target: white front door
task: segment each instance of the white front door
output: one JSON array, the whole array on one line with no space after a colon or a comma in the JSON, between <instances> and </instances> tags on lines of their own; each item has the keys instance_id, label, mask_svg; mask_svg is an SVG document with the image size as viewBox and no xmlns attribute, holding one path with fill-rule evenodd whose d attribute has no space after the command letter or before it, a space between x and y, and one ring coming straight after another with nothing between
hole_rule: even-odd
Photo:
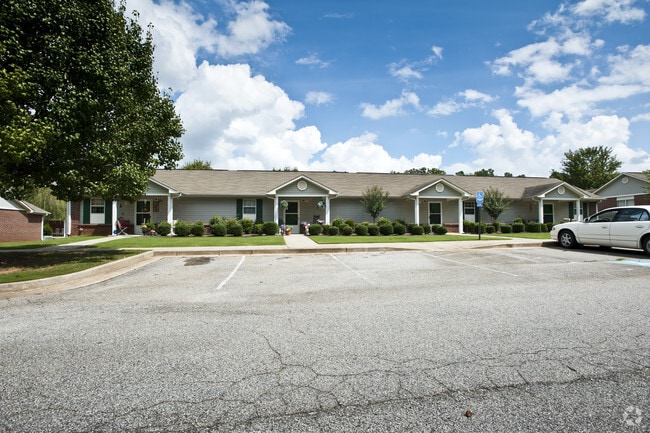
<instances>
[{"instance_id":1,"label":"white front door","mask_svg":"<svg viewBox=\"0 0 650 433\"><path fill-rule=\"evenodd\" d=\"M464 202L464 220L471 222L476 222L475 215L475 202L473 201L468 201Z\"/></svg>"}]
</instances>

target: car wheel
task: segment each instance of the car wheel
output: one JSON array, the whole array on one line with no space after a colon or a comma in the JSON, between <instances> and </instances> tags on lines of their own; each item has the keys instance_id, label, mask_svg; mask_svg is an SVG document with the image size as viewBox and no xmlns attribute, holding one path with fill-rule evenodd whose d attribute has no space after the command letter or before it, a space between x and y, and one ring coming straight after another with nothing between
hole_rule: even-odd
<instances>
[{"instance_id":1,"label":"car wheel","mask_svg":"<svg viewBox=\"0 0 650 433\"><path fill-rule=\"evenodd\" d=\"M565 248L573 248L577 245L576 240L574 235L571 231L567 230L562 230L564 231L560 232L558 240L560 245Z\"/></svg>"},{"instance_id":2,"label":"car wheel","mask_svg":"<svg viewBox=\"0 0 650 433\"><path fill-rule=\"evenodd\" d=\"M650 255L650 235L648 235L643 239L642 240L642 246L644 250L647 255Z\"/></svg>"}]
</instances>

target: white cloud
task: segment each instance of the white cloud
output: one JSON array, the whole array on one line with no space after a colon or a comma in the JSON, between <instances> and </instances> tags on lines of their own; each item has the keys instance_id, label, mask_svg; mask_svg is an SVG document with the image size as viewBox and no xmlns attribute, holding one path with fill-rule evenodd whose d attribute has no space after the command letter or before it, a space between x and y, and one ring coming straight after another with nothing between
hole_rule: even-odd
<instances>
[{"instance_id":1,"label":"white cloud","mask_svg":"<svg viewBox=\"0 0 650 433\"><path fill-rule=\"evenodd\" d=\"M624 48L622 53L618 55L613 55L609 57L608 62L611 67L610 75L601 77L599 81L606 84L619 84L623 85L638 84L643 86L650 90L650 45L640 45L631 50Z\"/></svg>"},{"instance_id":2,"label":"white cloud","mask_svg":"<svg viewBox=\"0 0 650 433\"><path fill-rule=\"evenodd\" d=\"M644 20L645 16L645 10L633 6L637 0L585 0L573 6L572 10L576 15L586 17L603 17L608 22L616 22L627 23Z\"/></svg>"},{"instance_id":3,"label":"white cloud","mask_svg":"<svg viewBox=\"0 0 650 433\"><path fill-rule=\"evenodd\" d=\"M370 119L377 120L382 118L403 115L406 113L405 108L409 106L419 109L419 98L415 93L411 92L403 91L401 97L399 98L386 101L383 105L379 106L367 103L362 103L361 108L363 109L362 116Z\"/></svg>"},{"instance_id":4,"label":"white cloud","mask_svg":"<svg viewBox=\"0 0 650 433\"><path fill-rule=\"evenodd\" d=\"M633 122L650 122L650 113L642 113L633 117L630 121Z\"/></svg>"},{"instance_id":5,"label":"white cloud","mask_svg":"<svg viewBox=\"0 0 650 433\"><path fill-rule=\"evenodd\" d=\"M321 60L317 54L310 54L308 57L304 57L296 60L295 64L310 66L310 67L325 68L329 67L330 63L325 61Z\"/></svg>"},{"instance_id":6,"label":"white cloud","mask_svg":"<svg viewBox=\"0 0 650 433\"><path fill-rule=\"evenodd\" d=\"M452 99L436 104L433 108L428 111L428 114L432 116L440 116L449 115L471 107L484 106L484 104L494 101L493 97L489 95L473 89L467 89L467 90L460 92L456 95L456 99ZM460 97L460 101L456 100Z\"/></svg>"},{"instance_id":7,"label":"white cloud","mask_svg":"<svg viewBox=\"0 0 650 433\"><path fill-rule=\"evenodd\" d=\"M341 170L351 172L386 172L395 171L399 172L418 167L440 167L442 156L422 153L412 158L401 156L397 158L392 157L381 145L376 144L377 136L371 133L366 133L361 136L352 138L344 142L338 142L328 147L322 154L320 160L312 163L309 168L313 170Z\"/></svg>"},{"instance_id":8,"label":"white cloud","mask_svg":"<svg viewBox=\"0 0 650 433\"><path fill-rule=\"evenodd\" d=\"M309 104L318 105L328 104L332 102L334 98L333 98L332 94L326 92L318 91L311 91L306 94L305 102Z\"/></svg>"},{"instance_id":9,"label":"white cloud","mask_svg":"<svg viewBox=\"0 0 650 433\"><path fill-rule=\"evenodd\" d=\"M431 48L437 58L441 59L443 58L442 54L443 48L439 46L435 46L435 45Z\"/></svg>"},{"instance_id":10,"label":"white cloud","mask_svg":"<svg viewBox=\"0 0 650 433\"><path fill-rule=\"evenodd\" d=\"M423 74L419 71L415 70L412 65L402 65L398 63L391 63L389 67L390 74L395 77L402 81L407 82L413 79L423 79Z\"/></svg>"}]
</instances>

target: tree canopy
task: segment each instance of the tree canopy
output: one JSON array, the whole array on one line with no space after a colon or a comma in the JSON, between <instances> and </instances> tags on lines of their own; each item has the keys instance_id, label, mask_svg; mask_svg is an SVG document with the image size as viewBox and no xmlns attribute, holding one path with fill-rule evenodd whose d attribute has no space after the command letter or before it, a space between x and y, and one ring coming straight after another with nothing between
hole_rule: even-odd
<instances>
[{"instance_id":1,"label":"tree canopy","mask_svg":"<svg viewBox=\"0 0 650 433\"><path fill-rule=\"evenodd\" d=\"M380 187L376 185L367 188L362 194L361 203L366 211L373 217L373 223L375 222L377 217L383 210L387 206L389 194L389 191L385 191Z\"/></svg>"},{"instance_id":2,"label":"tree canopy","mask_svg":"<svg viewBox=\"0 0 650 433\"><path fill-rule=\"evenodd\" d=\"M54 195L63 200L77 200L87 196L133 200L140 196L156 168L174 168L183 155L178 139L183 133L182 125L169 96L160 92L152 69L154 49L150 32L145 33L135 20L126 16L124 3L118 7L110 0L3 0L0 4L0 195L21 198L37 187L50 187Z\"/></svg>"},{"instance_id":3,"label":"tree canopy","mask_svg":"<svg viewBox=\"0 0 650 433\"><path fill-rule=\"evenodd\" d=\"M594 146L566 152L562 161L562 171L560 172L553 170L550 177L559 179L573 185L587 190L594 189L604 185L615 177L622 164L612 153L612 149L601 146Z\"/></svg>"},{"instance_id":4,"label":"tree canopy","mask_svg":"<svg viewBox=\"0 0 650 433\"><path fill-rule=\"evenodd\" d=\"M447 173L443 170L438 168L430 168L423 167L419 168L412 168L404 171L403 173L406 174L419 174L424 175L429 174L440 175L444 175Z\"/></svg>"},{"instance_id":5,"label":"tree canopy","mask_svg":"<svg viewBox=\"0 0 650 433\"><path fill-rule=\"evenodd\" d=\"M200 159L194 159L193 161L185 163L181 168L181 169L188 170L210 170L212 169L210 161L204 161Z\"/></svg>"},{"instance_id":6,"label":"tree canopy","mask_svg":"<svg viewBox=\"0 0 650 433\"><path fill-rule=\"evenodd\" d=\"M500 215L508 209L512 201L504 197L504 194L500 190L490 187L484 191L484 199L483 208L494 221L496 221Z\"/></svg>"}]
</instances>

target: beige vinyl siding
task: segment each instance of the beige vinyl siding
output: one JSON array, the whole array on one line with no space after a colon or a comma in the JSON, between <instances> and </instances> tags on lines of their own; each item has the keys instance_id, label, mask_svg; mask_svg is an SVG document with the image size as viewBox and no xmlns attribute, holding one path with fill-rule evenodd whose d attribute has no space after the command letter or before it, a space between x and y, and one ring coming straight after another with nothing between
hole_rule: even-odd
<instances>
[{"instance_id":1,"label":"beige vinyl siding","mask_svg":"<svg viewBox=\"0 0 650 433\"><path fill-rule=\"evenodd\" d=\"M219 199L202 197L189 197L185 196L174 200L174 219L189 222L202 221L206 225L213 216L221 216L225 218L236 218L236 198L223 198Z\"/></svg>"}]
</instances>

